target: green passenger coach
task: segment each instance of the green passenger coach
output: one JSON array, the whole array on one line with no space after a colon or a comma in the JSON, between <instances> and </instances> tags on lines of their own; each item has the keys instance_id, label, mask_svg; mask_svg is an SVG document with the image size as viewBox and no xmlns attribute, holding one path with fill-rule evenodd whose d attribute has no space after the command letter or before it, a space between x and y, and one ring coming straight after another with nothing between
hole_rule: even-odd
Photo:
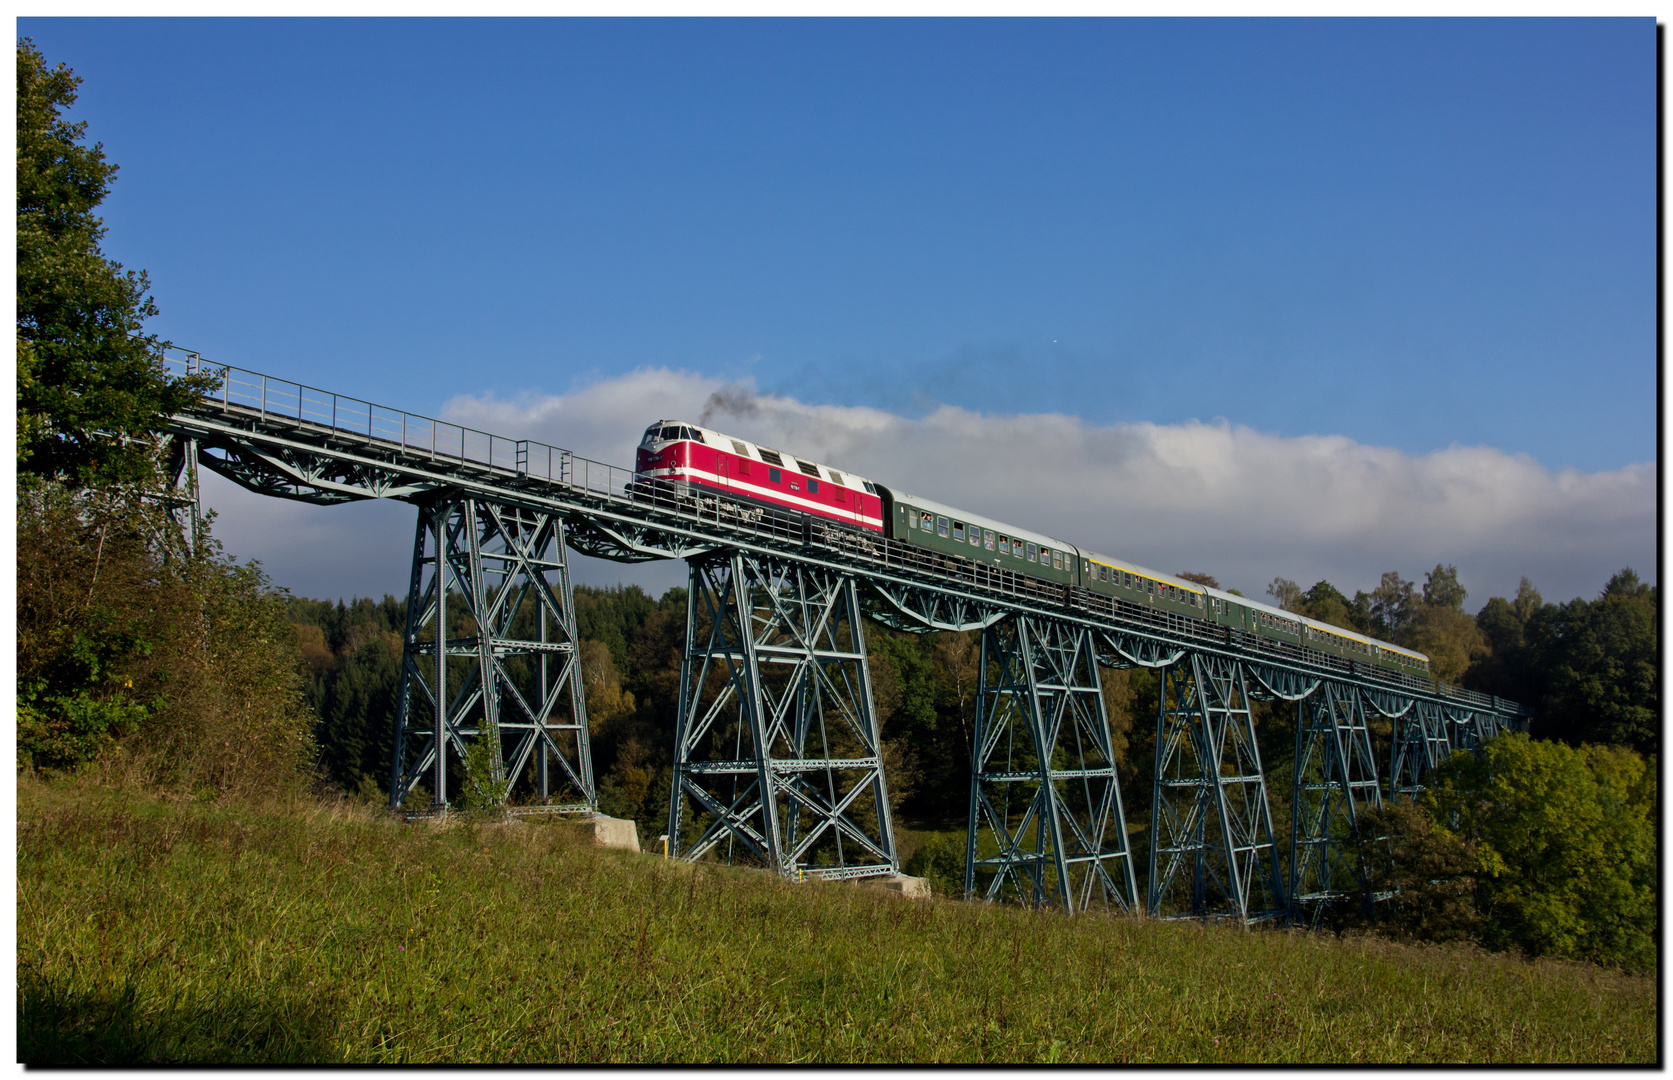
<instances>
[{"instance_id":1,"label":"green passenger coach","mask_svg":"<svg viewBox=\"0 0 1673 1080\"><path fill-rule=\"evenodd\" d=\"M1357 632L1296 615L1274 606L1080 548L1045 534L1026 531L911 494L880 488L886 499L887 535L915 546L1087 590L1094 593L1201 620L1267 638L1420 676L1429 675L1426 655L1371 638Z\"/></svg>"},{"instance_id":2,"label":"green passenger coach","mask_svg":"<svg viewBox=\"0 0 1673 1080\"><path fill-rule=\"evenodd\" d=\"M1039 533L1019 531L1013 527L913 495L890 490L894 506L888 535L908 543L1071 586L1080 583L1077 568L1078 551L1073 545Z\"/></svg>"}]
</instances>

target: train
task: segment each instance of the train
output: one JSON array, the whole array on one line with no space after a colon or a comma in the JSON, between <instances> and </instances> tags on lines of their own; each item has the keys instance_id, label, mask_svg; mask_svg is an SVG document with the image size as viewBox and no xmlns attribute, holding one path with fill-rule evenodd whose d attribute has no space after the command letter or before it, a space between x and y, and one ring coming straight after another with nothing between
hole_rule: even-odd
<instances>
[{"instance_id":1,"label":"train","mask_svg":"<svg viewBox=\"0 0 1673 1080\"><path fill-rule=\"evenodd\" d=\"M704 490L744 513L766 507L819 518L951 556L1006 569L1021 575L1250 633L1260 638L1304 647L1408 675L1429 677L1429 659L1425 654L1254 600L1087 549L1046 534L1012 526L886 486L867 477L766 447L684 420L660 420L648 426L636 453L635 483L666 486L702 498Z\"/></svg>"}]
</instances>

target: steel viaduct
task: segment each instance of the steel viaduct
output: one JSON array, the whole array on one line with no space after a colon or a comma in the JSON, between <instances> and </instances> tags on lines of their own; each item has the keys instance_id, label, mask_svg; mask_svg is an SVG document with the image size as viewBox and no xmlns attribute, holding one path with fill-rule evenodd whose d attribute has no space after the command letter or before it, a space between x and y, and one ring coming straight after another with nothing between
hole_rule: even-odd
<instances>
[{"instance_id":1,"label":"steel viaduct","mask_svg":"<svg viewBox=\"0 0 1673 1080\"><path fill-rule=\"evenodd\" d=\"M1519 704L917 548L829 522L682 493L544 444L501 437L169 351L171 371L210 374L216 387L169 421L179 484L195 499L199 463L255 492L325 505L381 497L417 505L390 792L393 809L424 792L433 808L457 794L472 745L483 745L494 792L512 784L523 805L586 813L597 806L567 550L624 562L684 558L690 576L668 825L672 855L693 860L712 853L795 877L852 878L899 873L864 637L864 619L911 632L981 631L966 857L966 893L1067 909L1143 910L1160 917L1303 918L1356 889L1349 841L1361 810L1417 791L1440 760L1527 722ZM1159 668L1162 680L1143 890L1132 852L1098 668ZM1296 704L1298 726L1289 838L1275 837L1251 708L1255 699ZM1380 772L1369 729L1374 717L1391 722L1387 767Z\"/></svg>"}]
</instances>

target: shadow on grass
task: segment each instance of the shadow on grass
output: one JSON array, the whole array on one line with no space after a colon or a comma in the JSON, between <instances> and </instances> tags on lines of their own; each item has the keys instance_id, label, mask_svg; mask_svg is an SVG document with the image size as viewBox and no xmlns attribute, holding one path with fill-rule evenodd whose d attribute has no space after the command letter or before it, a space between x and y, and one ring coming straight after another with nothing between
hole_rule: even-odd
<instances>
[{"instance_id":1,"label":"shadow on grass","mask_svg":"<svg viewBox=\"0 0 1673 1080\"><path fill-rule=\"evenodd\" d=\"M140 1002L131 983L116 992L76 992L19 972L18 1062L34 1067L76 1067L162 1064L297 1064L333 1062L342 1056L330 1035L336 1027L333 1009L241 995L221 999L209 1008Z\"/></svg>"}]
</instances>

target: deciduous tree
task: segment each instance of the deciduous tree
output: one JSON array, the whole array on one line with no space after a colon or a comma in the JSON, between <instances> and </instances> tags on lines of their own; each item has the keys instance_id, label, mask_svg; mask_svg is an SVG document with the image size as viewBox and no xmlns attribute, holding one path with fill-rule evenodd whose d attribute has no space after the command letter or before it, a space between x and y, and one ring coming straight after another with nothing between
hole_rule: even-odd
<instances>
[{"instance_id":1,"label":"deciduous tree","mask_svg":"<svg viewBox=\"0 0 1673 1080\"><path fill-rule=\"evenodd\" d=\"M156 447L149 437L162 418L189 404L202 389L199 381L170 379L161 364L158 338L143 333L143 322L156 314L146 277L106 258L99 247L107 229L95 214L117 172L98 143L85 144L85 122L70 122L63 115L74 102L80 79L63 64L51 67L28 38L17 46L17 264L18 468L22 487L53 479L72 487L151 483L157 468Z\"/></svg>"},{"instance_id":2,"label":"deciduous tree","mask_svg":"<svg viewBox=\"0 0 1673 1080\"><path fill-rule=\"evenodd\" d=\"M1484 943L1493 948L1520 948L1531 954L1589 960L1632 968L1653 967L1655 954L1657 849L1654 826L1655 782L1641 757L1625 748L1574 747L1513 732L1490 741L1479 756L1461 753L1437 770L1423 799L1438 821L1478 848L1488 869L1477 879L1476 906L1482 917Z\"/></svg>"}]
</instances>

